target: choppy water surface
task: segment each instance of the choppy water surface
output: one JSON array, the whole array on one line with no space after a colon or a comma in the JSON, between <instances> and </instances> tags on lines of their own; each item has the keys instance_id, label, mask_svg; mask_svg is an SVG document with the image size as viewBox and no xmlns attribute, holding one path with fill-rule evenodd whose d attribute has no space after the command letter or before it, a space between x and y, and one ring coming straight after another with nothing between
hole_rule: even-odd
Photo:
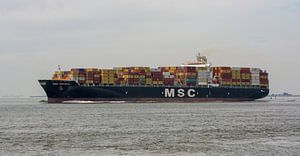
<instances>
[{"instance_id":1,"label":"choppy water surface","mask_svg":"<svg viewBox=\"0 0 300 156\"><path fill-rule=\"evenodd\" d=\"M300 155L300 99L278 99L270 101L266 101L235 103L206 103L152 104L48 104L40 103L38 99L2 99L0 101L0 155L168 155L261 155Z\"/></svg>"}]
</instances>

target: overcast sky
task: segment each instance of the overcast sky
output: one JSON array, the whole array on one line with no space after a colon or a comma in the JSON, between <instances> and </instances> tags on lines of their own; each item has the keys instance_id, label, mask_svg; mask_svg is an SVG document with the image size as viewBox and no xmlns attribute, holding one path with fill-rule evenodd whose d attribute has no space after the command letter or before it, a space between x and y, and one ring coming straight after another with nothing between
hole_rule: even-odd
<instances>
[{"instance_id":1,"label":"overcast sky","mask_svg":"<svg viewBox=\"0 0 300 156\"><path fill-rule=\"evenodd\" d=\"M258 67L268 70L270 74L270 86L272 94L286 91L295 94L300 94L299 78L300 74L298 67L300 67L300 0L294 0L158 0L27 0L0 0L0 96L6 96L19 95L23 96L34 95L45 95L37 80L50 78L52 73L57 69L57 65L61 65L63 69L67 70L73 67L106 67L141 65L154 67L168 65L178 65L194 59L196 53L200 52L206 55L213 65L245 66Z\"/></svg>"}]
</instances>

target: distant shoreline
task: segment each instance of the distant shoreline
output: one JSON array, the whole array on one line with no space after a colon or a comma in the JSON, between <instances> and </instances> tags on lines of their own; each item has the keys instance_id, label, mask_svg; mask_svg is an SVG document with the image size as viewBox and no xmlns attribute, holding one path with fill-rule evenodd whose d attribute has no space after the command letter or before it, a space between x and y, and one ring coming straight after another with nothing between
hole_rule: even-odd
<instances>
[{"instance_id":1,"label":"distant shoreline","mask_svg":"<svg viewBox=\"0 0 300 156\"><path fill-rule=\"evenodd\" d=\"M0 96L0 98L45 98L48 96Z\"/></svg>"},{"instance_id":2,"label":"distant shoreline","mask_svg":"<svg viewBox=\"0 0 300 156\"><path fill-rule=\"evenodd\" d=\"M274 94L276 95L268 95L268 97L300 97L300 95L278 95Z\"/></svg>"},{"instance_id":3,"label":"distant shoreline","mask_svg":"<svg viewBox=\"0 0 300 156\"><path fill-rule=\"evenodd\" d=\"M48 97L46 96L28 96L31 98L37 98L44 97Z\"/></svg>"}]
</instances>

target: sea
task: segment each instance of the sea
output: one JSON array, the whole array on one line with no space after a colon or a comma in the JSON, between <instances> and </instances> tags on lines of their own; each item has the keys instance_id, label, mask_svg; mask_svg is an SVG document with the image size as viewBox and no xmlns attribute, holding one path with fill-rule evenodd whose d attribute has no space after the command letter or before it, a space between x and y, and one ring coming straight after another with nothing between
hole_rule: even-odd
<instances>
[{"instance_id":1,"label":"sea","mask_svg":"<svg viewBox=\"0 0 300 156\"><path fill-rule=\"evenodd\" d=\"M66 104L49 104L42 102L45 98L0 98L0 156L23 155L33 156L46 155L56 155L71 156L75 155L108 156L138 156L142 155L149 156L179 156L183 155L194 156L300 156L300 98L286 97L288 98L268 98L251 102L180 103L116 103L94 104L88 103Z\"/></svg>"}]
</instances>

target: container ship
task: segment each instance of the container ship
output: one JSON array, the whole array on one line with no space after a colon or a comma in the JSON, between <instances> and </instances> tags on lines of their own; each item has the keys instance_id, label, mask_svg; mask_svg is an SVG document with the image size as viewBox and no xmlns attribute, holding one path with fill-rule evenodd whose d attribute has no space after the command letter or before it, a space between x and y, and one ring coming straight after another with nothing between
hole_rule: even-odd
<instances>
[{"instance_id":1,"label":"container ship","mask_svg":"<svg viewBox=\"0 0 300 156\"><path fill-rule=\"evenodd\" d=\"M264 70L257 68L241 67L213 66L209 64L206 57L198 54L196 61L176 66L159 67L155 68L145 67L115 67L111 69L87 68L75 68L68 71L63 71L59 70L54 73L52 79L38 81L46 93L48 98L48 103L64 103L75 101L109 102L192 102L215 101L251 101L266 97L269 93L269 86L268 73Z\"/></svg>"}]
</instances>

